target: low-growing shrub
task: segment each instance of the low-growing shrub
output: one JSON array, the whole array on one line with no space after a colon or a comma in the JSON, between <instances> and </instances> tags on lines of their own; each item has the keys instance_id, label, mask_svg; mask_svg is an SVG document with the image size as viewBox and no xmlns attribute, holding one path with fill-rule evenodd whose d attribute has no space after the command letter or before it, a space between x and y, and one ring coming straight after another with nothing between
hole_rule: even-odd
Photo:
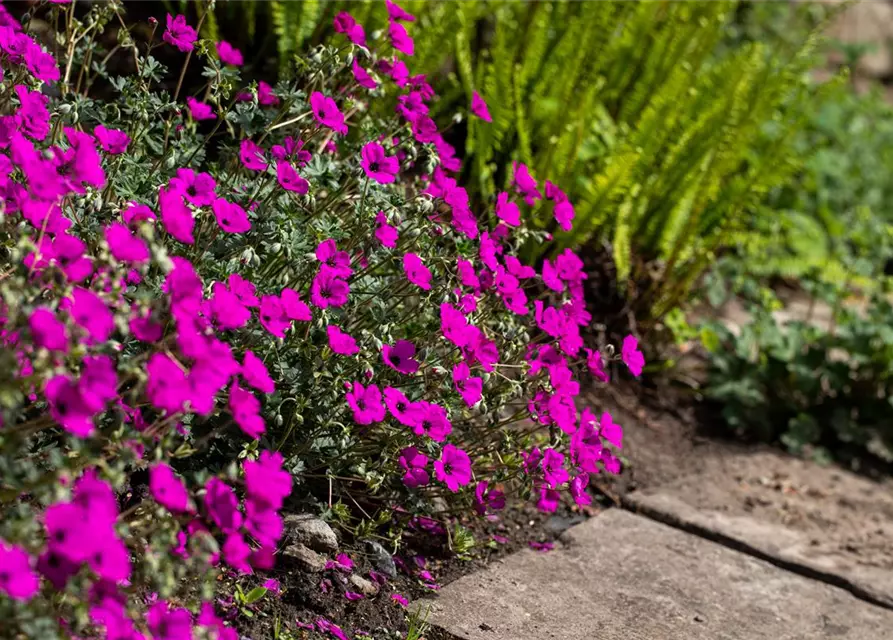
<instances>
[{"instance_id":1,"label":"low-growing shrub","mask_svg":"<svg viewBox=\"0 0 893 640\"><path fill-rule=\"evenodd\" d=\"M523 164L515 166L512 186L477 212L453 177L462 165L427 114L435 93L422 76L412 76L404 59L414 52L407 14L389 2L390 28L374 40L346 13L336 17L337 40L300 58L285 81L241 86L238 50L200 38L182 16L170 16L130 35L120 2L96 3L86 12L64 3L50 10L58 59L0 12L0 192L2 199L0 430L0 618L11 636L141 638L236 637L213 611L218 572L269 569L283 532L282 508L317 506L358 538L380 530L396 539L409 517L430 512L434 497L447 497L455 508L498 509L507 491L533 496L543 510L555 510L563 490L584 505L589 473L616 472L620 464L607 445L621 446L622 431L607 414L578 413L574 398L591 375L604 382L615 358L638 376L644 363L632 336L618 354L586 350L579 329L590 321L582 299L583 263L568 249L537 272L514 257L517 246L546 237L523 224L530 207L546 200L561 217L569 205L559 186L539 183ZM194 95L181 96L186 65L202 63L206 85ZM181 52L183 69L167 70L154 54ZM109 76L106 63L114 55L131 68L124 76ZM469 106L473 117L489 120L486 102L479 97ZM100 36L112 25L117 31L117 47L106 51ZM543 430L542 452L531 436Z\"/></svg>"}]
</instances>

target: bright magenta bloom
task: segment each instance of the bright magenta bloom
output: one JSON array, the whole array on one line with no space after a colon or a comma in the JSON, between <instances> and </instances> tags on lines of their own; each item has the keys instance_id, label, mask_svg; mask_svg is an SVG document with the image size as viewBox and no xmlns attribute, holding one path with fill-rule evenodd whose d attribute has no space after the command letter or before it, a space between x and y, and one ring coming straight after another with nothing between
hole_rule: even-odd
<instances>
[{"instance_id":1,"label":"bright magenta bloom","mask_svg":"<svg viewBox=\"0 0 893 640\"><path fill-rule=\"evenodd\" d=\"M162 225L171 236L182 243L190 245L194 243L193 231L195 223L192 213L185 204L182 196L178 191L171 187L166 188L162 187L159 193L159 207Z\"/></svg>"},{"instance_id":2,"label":"bright magenta bloom","mask_svg":"<svg viewBox=\"0 0 893 640\"><path fill-rule=\"evenodd\" d=\"M415 16L409 13L395 3L390 0L385 0L386 8L391 20L412 22L415 21Z\"/></svg>"},{"instance_id":3,"label":"bright magenta bloom","mask_svg":"<svg viewBox=\"0 0 893 640\"><path fill-rule=\"evenodd\" d=\"M399 462L400 466L404 469L405 473L402 479L404 484L411 488L415 488L426 485L430 481L430 477L426 469L429 460L427 456L419 452L417 448L413 447L409 447L402 450L400 455Z\"/></svg>"},{"instance_id":4,"label":"bright magenta bloom","mask_svg":"<svg viewBox=\"0 0 893 640\"><path fill-rule=\"evenodd\" d=\"M329 341L329 345L333 352L342 355L353 355L359 352L359 348L354 338L341 330L337 325L330 325L326 328Z\"/></svg>"},{"instance_id":5,"label":"bright magenta bloom","mask_svg":"<svg viewBox=\"0 0 893 640\"><path fill-rule=\"evenodd\" d=\"M223 63L235 66L242 66L244 61L242 54L239 50L226 41L219 41L217 45L218 56Z\"/></svg>"},{"instance_id":6,"label":"bright magenta bloom","mask_svg":"<svg viewBox=\"0 0 893 640\"><path fill-rule=\"evenodd\" d=\"M543 472L546 481L552 489L568 481L569 477L568 473L564 467L564 455L551 448L545 450L542 463Z\"/></svg>"},{"instance_id":7,"label":"bright magenta bloom","mask_svg":"<svg viewBox=\"0 0 893 640\"><path fill-rule=\"evenodd\" d=\"M471 480L471 462L466 452L448 443L443 449L440 459L434 462L435 474L438 480L446 484L450 491L455 492L462 486L469 484Z\"/></svg>"},{"instance_id":8,"label":"bright magenta bloom","mask_svg":"<svg viewBox=\"0 0 893 640\"><path fill-rule=\"evenodd\" d=\"M45 348L51 351L68 352L68 340L67 331L64 323L57 319L53 312L45 308L37 308L29 318L29 325L35 346Z\"/></svg>"},{"instance_id":9,"label":"bright magenta bloom","mask_svg":"<svg viewBox=\"0 0 893 640\"><path fill-rule=\"evenodd\" d=\"M240 151L239 156L243 166L253 171L264 171L268 165L264 157L264 150L257 144L246 137L240 144Z\"/></svg>"},{"instance_id":10,"label":"bright magenta bloom","mask_svg":"<svg viewBox=\"0 0 893 640\"><path fill-rule=\"evenodd\" d=\"M364 29L348 12L340 12L334 19L334 30L339 33L344 33L352 43L366 47L366 42Z\"/></svg>"},{"instance_id":11,"label":"bright magenta bloom","mask_svg":"<svg viewBox=\"0 0 893 640\"><path fill-rule=\"evenodd\" d=\"M316 258L328 269L338 277L347 278L353 273L350 263L350 255L345 251L338 251L335 240L331 238L320 243L317 247L315 253Z\"/></svg>"},{"instance_id":12,"label":"bright magenta bloom","mask_svg":"<svg viewBox=\"0 0 893 640\"><path fill-rule=\"evenodd\" d=\"M237 204L228 202L225 198L216 198L212 204L212 209L218 224L222 230L228 233L245 233L251 229L251 223L245 210Z\"/></svg>"},{"instance_id":13,"label":"bright magenta bloom","mask_svg":"<svg viewBox=\"0 0 893 640\"><path fill-rule=\"evenodd\" d=\"M14 545L9 545L0 539L0 591L4 592L11 599L21 601L27 601L39 590L39 579L32 567L33 563L31 558L24 549Z\"/></svg>"},{"instance_id":14,"label":"bright magenta bloom","mask_svg":"<svg viewBox=\"0 0 893 640\"><path fill-rule=\"evenodd\" d=\"M422 289L427 290L431 290L431 280L432 276L431 272L423 263L420 257L413 253L406 253L403 258L403 265L404 271L408 280Z\"/></svg>"},{"instance_id":15,"label":"bright magenta bloom","mask_svg":"<svg viewBox=\"0 0 893 640\"><path fill-rule=\"evenodd\" d=\"M366 425L382 421L386 414L379 388L374 383L365 388L360 382L353 382L351 390L346 393L347 403L353 411L354 419L358 424Z\"/></svg>"},{"instance_id":16,"label":"bright magenta bloom","mask_svg":"<svg viewBox=\"0 0 893 640\"><path fill-rule=\"evenodd\" d=\"M363 67L359 65L358 61L355 57L352 63L352 71L355 79L359 85L368 89L375 89L378 85L377 81L373 78L369 74Z\"/></svg>"},{"instance_id":17,"label":"bright magenta bloom","mask_svg":"<svg viewBox=\"0 0 893 640\"><path fill-rule=\"evenodd\" d=\"M153 498L160 504L175 513L183 513L190 510L189 501L189 494L182 479L178 477L170 466L160 462L151 466L149 472L149 485Z\"/></svg>"},{"instance_id":18,"label":"bright magenta bloom","mask_svg":"<svg viewBox=\"0 0 893 640\"><path fill-rule=\"evenodd\" d=\"M419 362L413 358L416 352L416 348L413 343L405 340L398 340L393 347L386 344L382 346L381 350L383 361L391 368L401 373L409 375L415 373L419 367Z\"/></svg>"},{"instance_id":19,"label":"bright magenta bloom","mask_svg":"<svg viewBox=\"0 0 893 640\"><path fill-rule=\"evenodd\" d=\"M379 183L385 184L394 182L399 168L399 163L396 158L387 156L383 147L379 144L375 142L370 142L365 145L361 151L362 158L361 165L367 176Z\"/></svg>"},{"instance_id":20,"label":"bright magenta bloom","mask_svg":"<svg viewBox=\"0 0 893 640\"><path fill-rule=\"evenodd\" d=\"M643 353L638 348L638 341L633 335L627 335L624 339L622 346L621 356L623 361L628 367L633 375L637 377L641 375L645 362Z\"/></svg>"},{"instance_id":21,"label":"bright magenta bloom","mask_svg":"<svg viewBox=\"0 0 893 640\"><path fill-rule=\"evenodd\" d=\"M487 122L492 122L492 118L489 112L487 104L477 91L474 91L472 96L471 107L472 113L479 118Z\"/></svg>"},{"instance_id":22,"label":"bright magenta bloom","mask_svg":"<svg viewBox=\"0 0 893 640\"><path fill-rule=\"evenodd\" d=\"M317 121L322 125L327 127L338 133L346 135L348 130L344 117L334 100L317 91L311 94L310 101L311 108Z\"/></svg>"},{"instance_id":23,"label":"bright magenta bloom","mask_svg":"<svg viewBox=\"0 0 893 640\"><path fill-rule=\"evenodd\" d=\"M401 391L392 387L387 387L384 391L384 399L388 410L395 419L405 426L413 426L415 423L415 416L413 412L412 404Z\"/></svg>"},{"instance_id":24,"label":"bright magenta bloom","mask_svg":"<svg viewBox=\"0 0 893 640\"><path fill-rule=\"evenodd\" d=\"M384 213L380 211L376 216L375 220L377 225L375 236L383 246L395 249L399 236L398 230L393 226L387 223L387 219Z\"/></svg>"},{"instance_id":25,"label":"bright magenta bloom","mask_svg":"<svg viewBox=\"0 0 893 640\"><path fill-rule=\"evenodd\" d=\"M319 308L324 309L328 307L339 307L344 305L347 301L349 293L349 286L347 282L340 277L337 272L328 267L323 265L313 281L311 288L311 302Z\"/></svg>"},{"instance_id":26,"label":"bright magenta bloom","mask_svg":"<svg viewBox=\"0 0 893 640\"><path fill-rule=\"evenodd\" d=\"M302 195L307 193L309 189L309 182L299 175L291 163L285 160L281 160L277 162L277 178L280 185L285 189Z\"/></svg>"},{"instance_id":27,"label":"bright magenta bloom","mask_svg":"<svg viewBox=\"0 0 893 640\"><path fill-rule=\"evenodd\" d=\"M113 223L105 228L105 237L109 247L110 251L115 259L123 262L140 263L147 261L150 257L149 249L143 240L131 234L130 230L123 223Z\"/></svg>"},{"instance_id":28,"label":"bright magenta bloom","mask_svg":"<svg viewBox=\"0 0 893 640\"><path fill-rule=\"evenodd\" d=\"M279 104L279 99L273 92L273 87L264 81L259 81L257 90L258 102L261 106L273 106Z\"/></svg>"},{"instance_id":29,"label":"bright magenta bloom","mask_svg":"<svg viewBox=\"0 0 893 640\"><path fill-rule=\"evenodd\" d=\"M187 98L187 106L191 115L194 120L199 121L215 119L217 117L213 110L212 106L206 103L197 100L191 96Z\"/></svg>"},{"instance_id":30,"label":"bright magenta bloom","mask_svg":"<svg viewBox=\"0 0 893 640\"><path fill-rule=\"evenodd\" d=\"M195 29L188 25L183 15L178 15L174 19L169 13L166 18L167 24L167 29L163 35L163 40L183 52L187 52L193 49L197 36Z\"/></svg>"},{"instance_id":31,"label":"bright magenta bloom","mask_svg":"<svg viewBox=\"0 0 893 640\"><path fill-rule=\"evenodd\" d=\"M392 21L389 26L389 35L391 39L392 46L398 51L408 56L413 56L414 52L414 44L413 40L408 34L405 28L396 21Z\"/></svg>"},{"instance_id":32,"label":"bright magenta bloom","mask_svg":"<svg viewBox=\"0 0 893 640\"><path fill-rule=\"evenodd\" d=\"M120 154L126 152L130 139L126 132L114 129L108 129L102 125L97 125L94 129L94 133L102 149L108 153L114 155Z\"/></svg>"},{"instance_id":33,"label":"bright magenta bloom","mask_svg":"<svg viewBox=\"0 0 893 640\"><path fill-rule=\"evenodd\" d=\"M204 505L209 517L223 532L233 532L238 530L242 523L242 514L239 510L238 500L233 489L220 479L213 477L206 482L205 489Z\"/></svg>"},{"instance_id":34,"label":"bright magenta bloom","mask_svg":"<svg viewBox=\"0 0 893 640\"><path fill-rule=\"evenodd\" d=\"M466 363L462 362L454 366L452 373L455 388L469 407L473 406L479 402L482 396L483 382L481 377L471 377L469 368Z\"/></svg>"},{"instance_id":35,"label":"bright magenta bloom","mask_svg":"<svg viewBox=\"0 0 893 640\"><path fill-rule=\"evenodd\" d=\"M427 436L437 442L443 442L452 431L452 425L444 408L436 404L424 401L420 401L412 404L409 413L411 418L413 431L417 436Z\"/></svg>"},{"instance_id":36,"label":"bright magenta bloom","mask_svg":"<svg viewBox=\"0 0 893 640\"><path fill-rule=\"evenodd\" d=\"M275 392L275 384L268 372L262 360L255 355L252 351L246 350L240 372L243 379L252 387L263 393L269 394Z\"/></svg>"},{"instance_id":37,"label":"bright magenta bloom","mask_svg":"<svg viewBox=\"0 0 893 640\"><path fill-rule=\"evenodd\" d=\"M601 416L599 423L599 435L619 449L622 449L622 440L623 434L622 427L618 424L614 423L610 413L604 412Z\"/></svg>"},{"instance_id":38,"label":"bright magenta bloom","mask_svg":"<svg viewBox=\"0 0 893 640\"><path fill-rule=\"evenodd\" d=\"M517 204L508 200L509 195L505 192L501 192L498 196L496 206L496 216L510 226L515 227L521 224L520 211Z\"/></svg>"}]
</instances>

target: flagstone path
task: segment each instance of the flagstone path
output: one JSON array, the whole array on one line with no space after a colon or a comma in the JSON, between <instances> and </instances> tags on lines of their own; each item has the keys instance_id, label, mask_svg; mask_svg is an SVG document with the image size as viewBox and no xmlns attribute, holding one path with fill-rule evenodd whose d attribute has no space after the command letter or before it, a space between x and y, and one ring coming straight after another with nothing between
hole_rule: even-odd
<instances>
[{"instance_id":1,"label":"flagstone path","mask_svg":"<svg viewBox=\"0 0 893 640\"><path fill-rule=\"evenodd\" d=\"M431 640L893 640L893 481L874 481L834 467L820 466L768 448L739 446L698 437L687 422L635 406L611 409L625 430L624 453L629 466L620 483L607 489L616 493L618 504L567 530L551 553L524 550L449 584L421 606L430 606Z\"/></svg>"}]
</instances>

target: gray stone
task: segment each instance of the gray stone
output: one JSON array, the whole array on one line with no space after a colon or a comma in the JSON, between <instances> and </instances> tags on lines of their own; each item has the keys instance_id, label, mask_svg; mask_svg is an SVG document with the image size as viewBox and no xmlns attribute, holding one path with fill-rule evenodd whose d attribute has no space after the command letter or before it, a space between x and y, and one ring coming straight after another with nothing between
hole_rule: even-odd
<instances>
[{"instance_id":1,"label":"gray stone","mask_svg":"<svg viewBox=\"0 0 893 640\"><path fill-rule=\"evenodd\" d=\"M893 626L893 612L861 601L841 589L789 572L729 548L620 509L612 509L565 532L554 552L538 553L526 549L443 587L436 599L421 602L432 607L429 619L445 637L462 640L767 640L811 640L823 638L842 640L888 640Z\"/></svg>"},{"instance_id":2,"label":"gray stone","mask_svg":"<svg viewBox=\"0 0 893 640\"><path fill-rule=\"evenodd\" d=\"M818 550L811 533L746 516L726 514L720 511L694 508L678 497L663 493L648 494L635 492L624 496L624 503L648 516L706 537L732 544L787 568L818 577L825 581L842 587L862 598L893 609L893 573L888 569L859 562L848 554L833 554L824 549Z\"/></svg>"},{"instance_id":3,"label":"gray stone","mask_svg":"<svg viewBox=\"0 0 893 640\"><path fill-rule=\"evenodd\" d=\"M370 540L365 541L367 551L369 554L369 559L375 570L391 578L396 577L397 573L396 565L392 556L380 543Z\"/></svg>"},{"instance_id":4,"label":"gray stone","mask_svg":"<svg viewBox=\"0 0 893 640\"><path fill-rule=\"evenodd\" d=\"M379 590L375 584L368 580L356 574L352 574L349 580L353 586L357 588L360 593L369 596L373 596L377 594Z\"/></svg>"},{"instance_id":5,"label":"gray stone","mask_svg":"<svg viewBox=\"0 0 893 640\"><path fill-rule=\"evenodd\" d=\"M326 553L332 553L338 550L338 540L336 534L328 524L322 520L309 514L292 514L284 517L284 536L286 541L293 544L301 544L313 550Z\"/></svg>"},{"instance_id":6,"label":"gray stone","mask_svg":"<svg viewBox=\"0 0 893 640\"><path fill-rule=\"evenodd\" d=\"M292 560L303 569L311 573L319 573L324 571L327 561L326 557L308 548L302 544L298 543L286 547L282 550L281 555Z\"/></svg>"}]
</instances>

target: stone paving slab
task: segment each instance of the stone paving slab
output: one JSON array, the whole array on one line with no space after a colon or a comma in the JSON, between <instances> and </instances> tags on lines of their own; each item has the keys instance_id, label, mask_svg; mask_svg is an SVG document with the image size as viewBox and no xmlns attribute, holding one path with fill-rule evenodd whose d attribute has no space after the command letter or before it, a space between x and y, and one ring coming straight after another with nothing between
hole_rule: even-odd
<instances>
[{"instance_id":1,"label":"stone paving slab","mask_svg":"<svg viewBox=\"0 0 893 640\"><path fill-rule=\"evenodd\" d=\"M466 640L889 640L893 635L893 611L861 601L845 590L797 575L710 541L620 509L612 509L566 531L555 550L546 554L527 549L443 587L436 599L421 602L431 605L430 620L436 628L430 637Z\"/></svg>"},{"instance_id":2,"label":"stone paving slab","mask_svg":"<svg viewBox=\"0 0 893 640\"><path fill-rule=\"evenodd\" d=\"M776 564L845 588L859 597L893 609L893 571L868 564L861 564L850 555L833 554L823 550L817 552L817 545L812 534L797 529L747 516L727 514L720 511L693 507L677 496L659 491L655 493L633 492L622 497L625 505L650 517L708 538L721 541L768 559ZM890 539L889 553L893 555L893 539ZM889 637L893 638L893 628Z\"/></svg>"}]
</instances>

